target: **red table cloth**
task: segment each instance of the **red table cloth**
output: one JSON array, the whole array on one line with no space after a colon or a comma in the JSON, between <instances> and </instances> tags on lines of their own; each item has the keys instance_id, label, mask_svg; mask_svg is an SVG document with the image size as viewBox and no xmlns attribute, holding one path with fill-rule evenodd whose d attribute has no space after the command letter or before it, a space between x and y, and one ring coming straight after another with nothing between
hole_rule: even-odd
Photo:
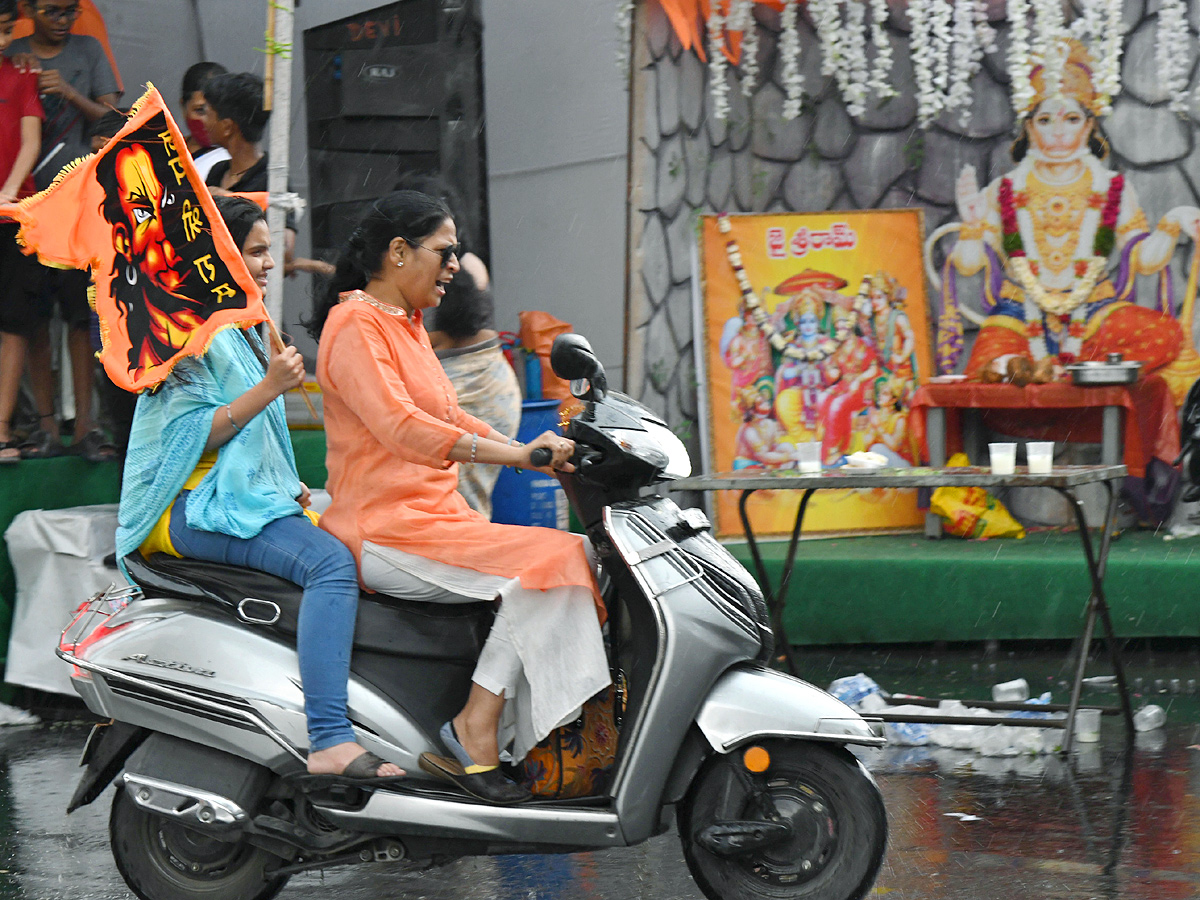
<instances>
[{"instance_id":1,"label":"red table cloth","mask_svg":"<svg viewBox=\"0 0 1200 900\"><path fill-rule=\"evenodd\" d=\"M955 384L927 384L919 388L912 401L908 422L928 460L926 437L926 410L932 406L946 409L946 455L962 450L961 409L982 409L982 422L989 430L1026 439L1101 443L1103 406L1124 406L1124 462L1131 476L1144 477L1146 464L1154 457L1171 464L1180 452L1180 430L1177 412L1168 385L1159 375L1150 375L1129 386L1078 387L1067 383L1032 384L1023 388L1008 384L959 383Z\"/></svg>"}]
</instances>

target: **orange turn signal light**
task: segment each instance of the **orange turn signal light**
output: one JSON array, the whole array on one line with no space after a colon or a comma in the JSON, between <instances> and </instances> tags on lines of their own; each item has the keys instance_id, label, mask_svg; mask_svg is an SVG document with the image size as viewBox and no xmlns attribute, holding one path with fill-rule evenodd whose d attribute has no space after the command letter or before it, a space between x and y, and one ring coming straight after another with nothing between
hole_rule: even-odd
<instances>
[{"instance_id":1,"label":"orange turn signal light","mask_svg":"<svg viewBox=\"0 0 1200 900\"><path fill-rule=\"evenodd\" d=\"M765 772L770 766L771 761L770 755L766 749L760 746L756 745L746 749L743 755L743 764L748 771L758 774Z\"/></svg>"}]
</instances>

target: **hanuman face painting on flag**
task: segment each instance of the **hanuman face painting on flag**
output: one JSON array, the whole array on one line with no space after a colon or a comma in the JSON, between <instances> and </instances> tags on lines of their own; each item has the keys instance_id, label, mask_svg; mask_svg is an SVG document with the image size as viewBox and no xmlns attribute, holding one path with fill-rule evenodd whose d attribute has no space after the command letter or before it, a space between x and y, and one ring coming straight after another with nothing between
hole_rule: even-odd
<instances>
[{"instance_id":1,"label":"hanuman face painting on flag","mask_svg":"<svg viewBox=\"0 0 1200 900\"><path fill-rule=\"evenodd\" d=\"M110 225L114 255L111 273L96 272L95 279L110 278L109 289L128 338L128 367L132 378L173 358L215 309L245 308L247 300L217 253L208 219L186 174L177 148L161 113L149 119L141 128L119 137L97 162L95 177L105 192L100 212Z\"/></svg>"}]
</instances>

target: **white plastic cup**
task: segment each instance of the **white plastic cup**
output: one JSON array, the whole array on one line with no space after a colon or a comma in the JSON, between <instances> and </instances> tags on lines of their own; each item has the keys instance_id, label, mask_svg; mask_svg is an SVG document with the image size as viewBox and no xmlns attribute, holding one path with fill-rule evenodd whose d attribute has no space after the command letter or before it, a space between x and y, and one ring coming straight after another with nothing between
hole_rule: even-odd
<instances>
[{"instance_id":1,"label":"white plastic cup","mask_svg":"<svg viewBox=\"0 0 1200 900\"><path fill-rule=\"evenodd\" d=\"M798 465L798 471L803 474L813 474L822 472L822 442L804 442L796 445L796 449Z\"/></svg>"},{"instance_id":2,"label":"white plastic cup","mask_svg":"<svg viewBox=\"0 0 1200 900\"><path fill-rule=\"evenodd\" d=\"M1029 474L1048 474L1052 473L1054 442L1026 442L1026 449Z\"/></svg>"},{"instance_id":3,"label":"white plastic cup","mask_svg":"<svg viewBox=\"0 0 1200 900\"><path fill-rule=\"evenodd\" d=\"M1097 709L1080 708L1075 712L1074 728L1075 740L1084 743L1093 743L1099 741L1100 733L1101 711Z\"/></svg>"},{"instance_id":4,"label":"white plastic cup","mask_svg":"<svg viewBox=\"0 0 1200 900\"><path fill-rule=\"evenodd\" d=\"M993 685L992 690L993 700L999 702L1023 702L1029 699L1029 685L1023 677L1015 680Z\"/></svg>"},{"instance_id":5,"label":"white plastic cup","mask_svg":"<svg viewBox=\"0 0 1200 900\"><path fill-rule=\"evenodd\" d=\"M990 462L992 474L1003 475L1012 475L1015 471L1016 443L989 443Z\"/></svg>"},{"instance_id":6,"label":"white plastic cup","mask_svg":"<svg viewBox=\"0 0 1200 900\"><path fill-rule=\"evenodd\" d=\"M1149 704L1136 711L1133 718L1134 727L1137 732L1145 732L1160 729L1164 726L1166 718L1163 708L1154 704Z\"/></svg>"}]
</instances>

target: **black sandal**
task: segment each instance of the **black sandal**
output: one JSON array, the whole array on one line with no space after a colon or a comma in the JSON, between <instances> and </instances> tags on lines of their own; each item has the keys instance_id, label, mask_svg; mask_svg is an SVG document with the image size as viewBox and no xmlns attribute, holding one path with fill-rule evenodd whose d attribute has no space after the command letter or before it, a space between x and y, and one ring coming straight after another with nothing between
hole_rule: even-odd
<instances>
[{"instance_id":1,"label":"black sandal","mask_svg":"<svg viewBox=\"0 0 1200 900\"><path fill-rule=\"evenodd\" d=\"M498 766L477 766L459 740L452 720L445 723L439 733L440 740L451 756L443 756L426 752L418 756L421 770L451 782L473 797L495 805L511 805L526 802L534 798L528 789L505 776Z\"/></svg>"},{"instance_id":2,"label":"black sandal","mask_svg":"<svg viewBox=\"0 0 1200 900\"><path fill-rule=\"evenodd\" d=\"M65 450L68 455L80 455L90 462L96 463L116 461L119 457L119 451L115 444L108 440L101 428L93 428L79 441L71 445Z\"/></svg>"},{"instance_id":3,"label":"black sandal","mask_svg":"<svg viewBox=\"0 0 1200 900\"><path fill-rule=\"evenodd\" d=\"M327 789L336 786L381 787L402 783L409 780L407 775L395 776L379 776L375 774L387 761L370 751L365 751L349 763L340 774L314 774L303 772L287 779L302 791L311 792Z\"/></svg>"},{"instance_id":4,"label":"black sandal","mask_svg":"<svg viewBox=\"0 0 1200 900\"><path fill-rule=\"evenodd\" d=\"M20 462L21 456L19 452L21 442L14 440L8 440L6 441L0 441L0 453L6 450L14 450L18 451L15 455L0 455L0 465L14 464Z\"/></svg>"},{"instance_id":5,"label":"black sandal","mask_svg":"<svg viewBox=\"0 0 1200 900\"><path fill-rule=\"evenodd\" d=\"M19 448L21 459L44 459L56 457L62 455L64 449L61 442L61 438L39 428L31 433L25 441L20 444Z\"/></svg>"}]
</instances>

